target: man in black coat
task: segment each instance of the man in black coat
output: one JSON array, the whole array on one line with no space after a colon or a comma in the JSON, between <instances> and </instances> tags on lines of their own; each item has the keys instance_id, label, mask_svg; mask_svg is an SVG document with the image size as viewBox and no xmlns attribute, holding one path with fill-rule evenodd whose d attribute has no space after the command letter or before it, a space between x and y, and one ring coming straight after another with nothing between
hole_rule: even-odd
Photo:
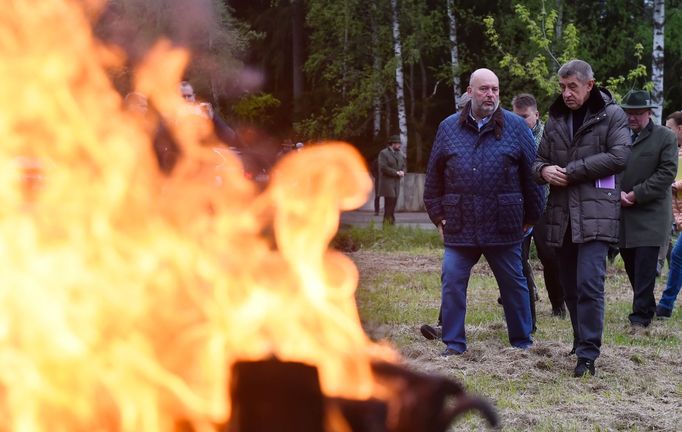
<instances>
[{"instance_id":1,"label":"man in black coat","mask_svg":"<svg viewBox=\"0 0 682 432\"><path fill-rule=\"evenodd\" d=\"M533 169L538 182L550 185L545 217L547 229L546 238L548 244L556 247L562 264L561 275L563 289L573 328L574 341L572 352L579 357L574 372L575 378L595 373L595 361L600 353L604 320L604 289L606 258L610 244L619 240L620 186L616 175L625 168L630 151L630 135L625 114L607 91L596 87L591 65L581 60L570 60L558 70L561 94L550 107L548 120Z\"/></svg>"}]
</instances>

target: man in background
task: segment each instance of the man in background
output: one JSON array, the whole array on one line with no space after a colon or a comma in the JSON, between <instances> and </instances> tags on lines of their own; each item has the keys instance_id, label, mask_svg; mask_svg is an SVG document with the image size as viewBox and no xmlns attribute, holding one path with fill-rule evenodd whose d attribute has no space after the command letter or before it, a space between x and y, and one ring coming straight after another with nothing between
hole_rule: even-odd
<instances>
[{"instance_id":1,"label":"man in background","mask_svg":"<svg viewBox=\"0 0 682 432\"><path fill-rule=\"evenodd\" d=\"M552 315L564 318L566 314L563 292L559 275L559 262L555 248L547 244L546 237L547 228L544 213L538 222L526 236L522 244L522 253L524 272L528 280L529 289L533 295L532 302L535 323L535 312L534 301L539 299L533 273L529 261L531 236L535 243L538 257L543 267L543 274L546 288L552 309ZM537 149L539 145L544 131L544 125L540 118L535 97L527 93L522 93L515 96L512 101L513 112L523 118L530 129L534 138Z\"/></svg>"},{"instance_id":2,"label":"man in background","mask_svg":"<svg viewBox=\"0 0 682 432\"><path fill-rule=\"evenodd\" d=\"M389 138L387 147L380 152L378 157L379 173L379 195L384 197L384 211L383 224L392 225L395 223L395 210L400 191L400 183L405 174L406 164L405 156L400 151L401 144L399 135L394 135Z\"/></svg>"},{"instance_id":3,"label":"man in background","mask_svg":"<svg viewBox=\"0 0 682 432\"><path fill-rule=\"evenodd\" d=\"M632 134L632 150L626 168L620 175L621 190L620 195L621 206L620 227L620 252L633 292L632 313L628 316L632 327L647 327L653 318L656 310L656 303L654 295L659 249L666 239L672 223L671 185L677 173L678 152L676 135L669 129L653 123L651 119L652 109L656 106L651 101L649 93L644 90L632 90L624 96L621 106L628 117L628 125Z\"/></svg>"}]
</instances>

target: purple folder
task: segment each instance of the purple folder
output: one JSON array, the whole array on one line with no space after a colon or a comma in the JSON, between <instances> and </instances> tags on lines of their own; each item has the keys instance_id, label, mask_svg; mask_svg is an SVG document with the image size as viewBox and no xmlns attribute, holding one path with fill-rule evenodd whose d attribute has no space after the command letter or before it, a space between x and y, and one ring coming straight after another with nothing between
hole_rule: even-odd
<instances>
[{"instance_id":1,"label":"purple folder","mask_svg":"<svg viewBox=\"0 0 682 432\"><path fill-rule=\"evenodd\" d=\"M615 189L615 175L611 175L600 179L595 180L595 187L597 188L608 189Z\"/></svg>"}]
</instances>

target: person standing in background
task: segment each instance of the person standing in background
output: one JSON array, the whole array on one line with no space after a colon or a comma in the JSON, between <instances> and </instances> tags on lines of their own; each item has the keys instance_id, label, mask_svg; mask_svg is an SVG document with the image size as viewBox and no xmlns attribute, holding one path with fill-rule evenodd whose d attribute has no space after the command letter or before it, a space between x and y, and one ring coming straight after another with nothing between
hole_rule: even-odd
<instances>
[{"instance_id":1,"label":"person standing in background","mask_svg":"<svg viewBox=\"0 0 682 432\"><path fill-rule=\"evenodd\" d=\"M653 318L656 310L656 303L654 295L659 250L666 238L666 233L670 231L671 221L671 184L674 180L677 172L678 149L675 134L663 126L655 125L651 119L652 109L656 107L651 101L649 93L644 90L631 90L624 97L620 107L625 111L632 136L631 154L625 169L620 175L621 193L620 239L619 246L625 269L633 290L632 312L628 315L632 327L647 327Z\"/></svg>"},{"instance_id":2,"label":"person standing in background","mask_svg":"<svg viewBox=\"0 0 682 432\"><path fill-rule=\"evenodd\" d=\"M671 253L669 268L669 272L666 285L655 311L656 317L663 319L671 317L676 299L682 286L682 242L678 236ZM678 178L672 183L672 212L675 231L679 233L682 229L682 179ZM682 158L682 111L678 111L669 115L666 120L666 126L674 132L676 136L678 149L678 164L679 166L679 159Z\"/></svg>"},{"instance_id":3,"label":"person standing in background","mask_svg":"<svg viewBox=\"0 0 682 432\"><path fill-rule=\"evenodd\" d=\"M563 291L559 274L559 262L555 248L547 244L546 235L546 221L544 213L532 230L524 239L522 246L522 252L524 271L529 283L529 288L534 295L534 300L538 300L537 289L529 262L531 235L535 244L538 257L543 267L543 274L546 288L552 309L552 315L564 318L566 314ZM540 117L535 96L523 92L512 99L513 112L523 118L533 134L537 149L542 138L544 130L544 125Z\"/></svg>"},{"instance_id":4,"label":"person standing in background","mask_svg":"<svg viewBox=\"0 0 682 432\"><path fill-rule=\"evenodd\" d=\"M380 152L378 157L379 171L379 186L380 196L384 196L384 211L383 224L392 225L395 223L395 210L400 191L400 183L405 174L406 162L405 157L400 150L401 143L399 135L392 135L387 142L388 146Z\"/></svg>"}]
</instances>

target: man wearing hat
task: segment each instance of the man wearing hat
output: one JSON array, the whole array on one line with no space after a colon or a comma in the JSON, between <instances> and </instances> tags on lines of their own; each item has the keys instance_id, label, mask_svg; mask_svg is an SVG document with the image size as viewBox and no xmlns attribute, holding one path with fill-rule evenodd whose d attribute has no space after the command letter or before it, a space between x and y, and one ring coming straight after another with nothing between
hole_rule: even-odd
<instances>
[{"instance_id":1,"label":"man wearing hat","mask_svg":"<svg viewBox=\"0 0 682 432\"><path fill-rule=\"evenodd\" d=\"M537 181L550 186L547 205L545 209L546 237L547 244L555 247L561 263L560 276L567 308L571 319L574 340L571 354L577 354L577 364L572 374L576 377L595 374L595 361L600 353L604 322L604 288L607 252L611 243L618 243L619 237L620 203L620 187L615 175L624 170L630 151L630 140L626 116L607 90L597 88L591 66L583 60L575 59L563 64L558 72L561 93L549 109L549 116L538 151L537 159L533 167Z\"/></svg>"},{"instance_id":2,"label":"man wearing hat","mask_svg":"<svg viewBox=\"0 0 682 432\"><path fill-rule=\"evenodd\" d=\"M621 193L620 239L619 245L625 268L633 290L632 312L629 319L633 327L647 327L653 318L656 308L654 293L659 249L664 243L671 226L671 185L677 172L678 153L676 135L667 128L654 124L651 118L651 109L655 107L651 102L649 93L644 90L632 90L624 96L621 106L628 117L628 125L632 134L632 145L631 154L625 169L620 175Z\"/></svg>"},{"instance_id":3,"label":"man wearing hat","mask_svg":"<svg viewBox=\"0 0 682 432\"><path fill-rule=\"evenodd\" d=\"M379 196L384 196L384 212L383 223L391 225L395 223L395 218L394 214L396 205L400 190L400 182L405 173L406 162L405 157L400 151L401 143L399 135L394 135L389 137L387 148L381 151L378 156L379 170Z\"/></svg>"}]
</instances>

